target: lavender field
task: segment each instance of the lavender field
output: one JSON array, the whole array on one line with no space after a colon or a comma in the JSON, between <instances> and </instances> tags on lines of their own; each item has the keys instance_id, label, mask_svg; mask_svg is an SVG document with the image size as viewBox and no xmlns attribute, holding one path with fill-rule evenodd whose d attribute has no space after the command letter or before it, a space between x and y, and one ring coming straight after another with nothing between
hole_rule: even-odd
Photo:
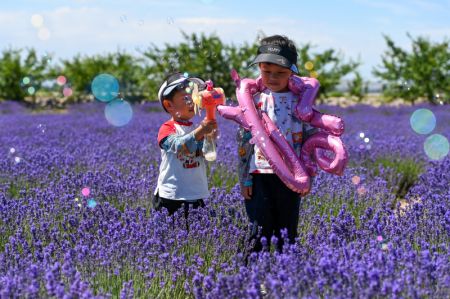
<instances>
[{"instance_id":1,"label":"lavender field","mask_svg":"<svg viewBox=\"0 0 450 299\"><path fill-rule=\"evenodd\" d=\"M298 241L281 254L272 251L252 255L248 266L244 265L245 243L250 229L237 184L235 134L238 126L229 121L219 120L218 160L209 166L211 193L204 209L192 211L189 216L190 230L186 230L181 212L173 217L151 210L151 197L156 184L160 155L156 140L158 128L167 117L155 104L135 105L132 122L122 128L111 126L105 119L100 102L70 107L66 113L32 113L15 103L3 102L0 108L0 298L348 298L450 298L450 156L438 161L431 161L422 148L427 135L416 134L410 127L410 115L419 107L386 107L354 106L346 108L323 106L319 110L344 117L346 129L343 139L349 151L349 165L342 178L321 171L315 180L312 192L302 200ZM450 138L450 106L425 106L436 114L437 125L433 132Z\"/></svg>"}]
</instances>

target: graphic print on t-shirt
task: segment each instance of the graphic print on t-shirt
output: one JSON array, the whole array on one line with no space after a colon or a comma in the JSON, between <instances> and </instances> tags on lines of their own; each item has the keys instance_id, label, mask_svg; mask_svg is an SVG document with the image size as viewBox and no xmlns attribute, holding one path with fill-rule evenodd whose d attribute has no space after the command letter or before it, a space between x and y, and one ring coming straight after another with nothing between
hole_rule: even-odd
<instances>
[{"instance_id":1,"label":"graphic print on t-shirt","mask_svg":"<svg viewBox=\"0 0 450 299\"><path fill-rule=\"evenodd\" d=\"M177 157L181 162L184 168L190 169L191 168L195 168L200 166L200 162L195 158L201 156L199 149L192 153L190 152L189 151L185 145L183 145L183 149L178 152Z\"/></svg>"}]
</instances>

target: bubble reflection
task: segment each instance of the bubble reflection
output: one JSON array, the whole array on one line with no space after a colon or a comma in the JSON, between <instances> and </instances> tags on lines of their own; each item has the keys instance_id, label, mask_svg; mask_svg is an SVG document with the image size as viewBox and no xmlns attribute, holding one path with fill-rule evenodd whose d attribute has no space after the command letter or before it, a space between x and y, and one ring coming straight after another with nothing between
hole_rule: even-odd
<instances>
[{"instance_id":1,"label":"bubble reflection","mask_svg":"<svg viewBox=\"0 0 450 299\"><path fill-rule=\"evenodd\" d=\"M427 134L433 131L436 125L436 118L432 111L431 110L422 108L417 110L411 115L410 120L410 124L412 128L416 133L421 134Z\"/></svg>"}]
</instances>

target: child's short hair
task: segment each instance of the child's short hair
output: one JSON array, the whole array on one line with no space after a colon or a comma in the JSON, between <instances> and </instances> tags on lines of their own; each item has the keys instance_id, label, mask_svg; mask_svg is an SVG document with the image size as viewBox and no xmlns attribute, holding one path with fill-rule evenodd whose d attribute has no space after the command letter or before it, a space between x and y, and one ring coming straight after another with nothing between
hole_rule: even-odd
<instances>
[{"instance_id":1,"label":"child's short hair","mask_svg":"<svg viewBox=\"0 0 450 299\"><path fill-rule=\"evenodd\" d=\"M190 77L185 74L178 72L169 74L161 85L158 94L158 98L164 110L167 111L163 104L163 99L172 100L176 92L176 91L186 89L189 85L190 82L197 84L200 90L206 85L204 80L200 78L196 77Z\"/></svg>"},{"instance_id":2,"label":"child's short hair","mask_svg":"<svg viewBox=\"0 0 450 299\"><path fill-rule=\"evenodd\" d=\"M294 42L285 36L278 35L274 35L265 38L261 40L261 45L258 49L257 56L251 64L252 65L258 63L264 62L276 64L285 67L298 74L297 59L297 50Z\"/></svg>"}]
</instances>

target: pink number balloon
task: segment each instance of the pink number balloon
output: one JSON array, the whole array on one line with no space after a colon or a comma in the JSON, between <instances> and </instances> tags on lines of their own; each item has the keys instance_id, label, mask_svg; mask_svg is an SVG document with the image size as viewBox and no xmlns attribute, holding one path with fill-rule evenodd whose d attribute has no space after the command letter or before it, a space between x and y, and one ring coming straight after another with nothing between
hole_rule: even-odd
<instances>
[{"instance_id":1,"label":"pink number balloon","mask_svg":"<svg viewBox=\"0 0 450 299\"><path fill-rule=\"evenodd\" d=\"M253 101L253 95L266 89L260 77L256 79L241 79L235 70L231 70L231 75L237 86L236 90L239 106L231 107L221 105L217 106L219 114L223 117L237 122L244 128L251 131L252 138L258 146L274 171L291 190L304 195L310 192L310 177L317 174L317 165L322 169L332 174L342 175L348 160L347 152L339 136L344 132L344 125L341 119L335 116L323 114L312 108L320 84L316 79L296 76L291 76L288 87L295 94L300 97L294 115L301 120L323 130L313 135L307 139L302 148L301 157L297 157L294 150L269 117L263 112L259 115ZM331 151L335 157L331 158L326 155L326 151Z\"/></svg>"}]
</instances>

